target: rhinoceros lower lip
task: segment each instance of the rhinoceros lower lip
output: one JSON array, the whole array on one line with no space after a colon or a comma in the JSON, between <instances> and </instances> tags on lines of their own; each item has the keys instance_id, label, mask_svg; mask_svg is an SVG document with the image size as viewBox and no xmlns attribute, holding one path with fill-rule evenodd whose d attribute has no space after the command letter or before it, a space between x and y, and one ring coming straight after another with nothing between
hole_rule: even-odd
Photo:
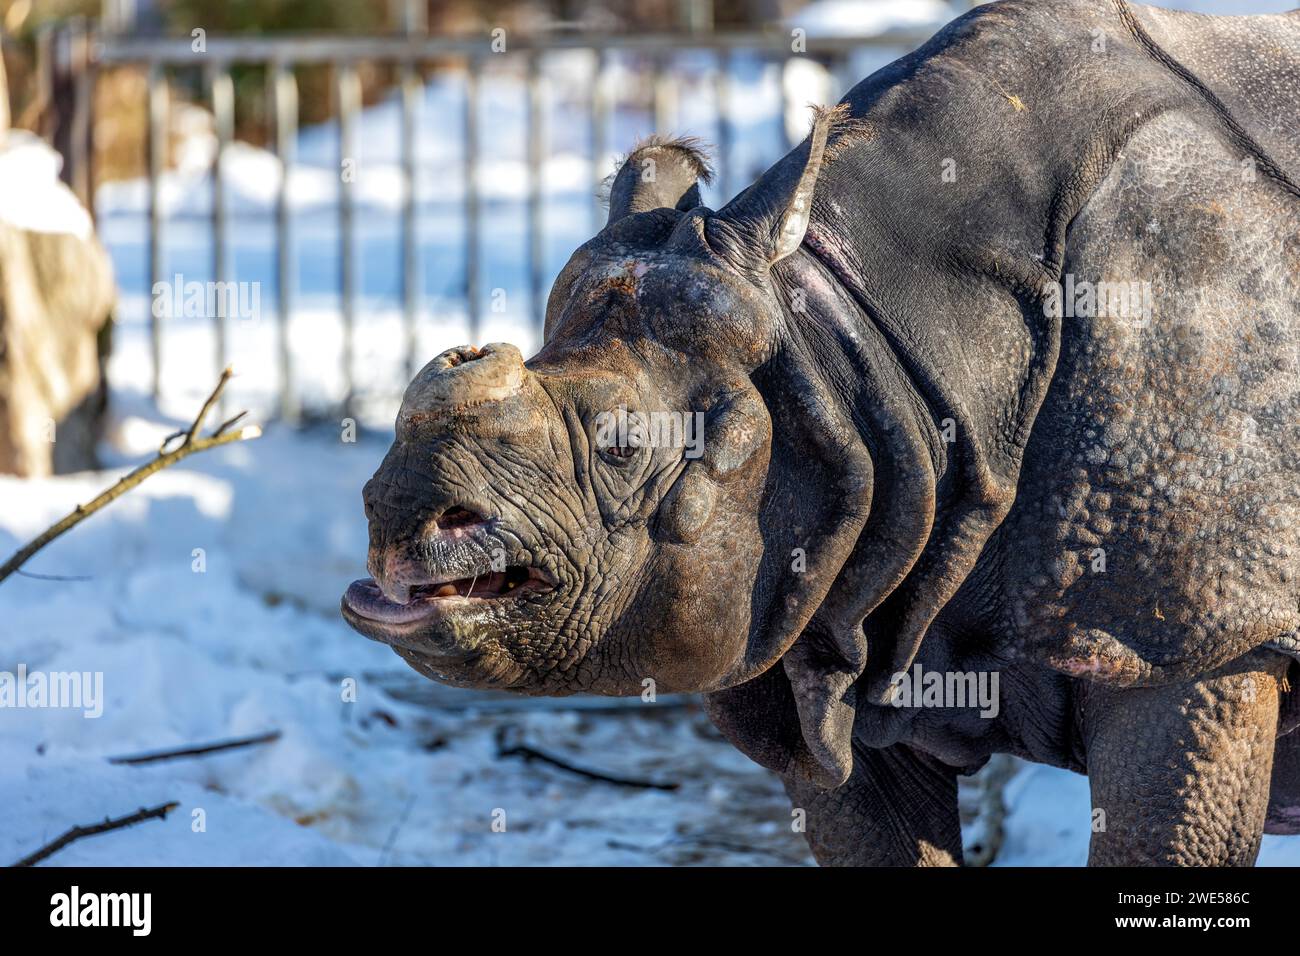
<instances>
[{"instance_id":1,"label":"rhinoceros lower lip","mask_svg":"<svg viewBox=\"0 0 1300 956\"><path fill-rule=\"evenodd\" d=\"M521 566L510 566L503 572L494 572L469 578L432 582L411 587L407 602L402 603L387 598L372 577L353 581L343 598L346 608L359 617L384 624L399 625L421 621L459 605L463 606L489 601L520 597L524 594L548 591L553 588L551 580L537 569Z\"/></svg>"}]
</instances>

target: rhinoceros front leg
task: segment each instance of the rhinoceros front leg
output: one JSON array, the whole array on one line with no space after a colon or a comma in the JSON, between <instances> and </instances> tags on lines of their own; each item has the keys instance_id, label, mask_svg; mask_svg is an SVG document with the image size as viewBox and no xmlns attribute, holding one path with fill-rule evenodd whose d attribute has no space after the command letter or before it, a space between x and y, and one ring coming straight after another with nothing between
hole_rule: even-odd
<instances>
[{"instance_id":1,"label":"rhinoceros front leg","mask_svg":"<svg viewBox=\"0 0 1300 956\"><path fill-rule=\"evenodd\" d=\"M825 866L954 866L962 863L962 854L956 770L901 744L878 750L855 744L853 769L847 781L837 789L823 790L803 781L785 778L785 785L795 810L804 810L805 837L818 863Z\"/></svg>"},{"instance_id":2,"label":"rhinoceros front leg","mask_svg":"<svg viewBox=\"0 0 1300 956\"><path fill-rule=\"evenodd\" d=\"M1083 695L1083 728L1094 815L1089 865L1250 866L1257 856L1265 822L1279 708L1279 685L1287 663L1279 655L1258 651L1228 664L1204 678L1183 684L1143 688L1116 689L1090 685Z\"/></svg>"}]
</instances>

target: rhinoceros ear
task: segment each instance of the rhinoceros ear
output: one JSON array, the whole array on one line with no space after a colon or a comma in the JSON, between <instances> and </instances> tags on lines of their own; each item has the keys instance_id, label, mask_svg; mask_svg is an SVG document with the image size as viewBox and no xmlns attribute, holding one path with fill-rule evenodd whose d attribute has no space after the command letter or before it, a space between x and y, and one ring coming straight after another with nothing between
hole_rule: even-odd
<instances>
[{"instance_id":1,"label":"rhinoceros ear","mask_svg":"<svg viewBox=\"0 0 1300 956\"><path fill-rule=\"evenodd\" d=\"M829 131L842 115L838 110L818 109L809 135L798 148L790 152L710 219L710 238L730 247L738 246L761 264L769 266L794 252L801 244L810 219L814 190L822 166Z\"/></svg>"},{"instance_id":2,"label":"rhinoceros ear","mask_svg":"<svg viewBox=\"0 0 1300 956\"><path fill-rule=\"evenodd\" d=\"M692 138L667 139L652 137L637 146L628 156L614 177L609 189L609 213L607 223L613 223L628 215L660 208L674 208L685 211L700 205L699 181L709 182L713 175L703 148Z\"/></svg>"}]
</instances>

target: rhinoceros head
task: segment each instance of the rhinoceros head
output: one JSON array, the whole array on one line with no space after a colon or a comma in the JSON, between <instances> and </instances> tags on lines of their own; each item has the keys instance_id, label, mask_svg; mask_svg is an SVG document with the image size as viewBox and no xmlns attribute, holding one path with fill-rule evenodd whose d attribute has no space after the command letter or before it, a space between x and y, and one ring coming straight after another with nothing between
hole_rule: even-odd
<instances>
[{"instance_id":1,"label":"rhinoceros head","mask_svg":"<svg viewBox=\"0 0 1300 956\"><path fill-rule=\"evenodd\" d=\"M661 691L716 690L745 682L778 661L806 625L855 541L861 488L822 480L842 463L817 462L797 428L812 428L799 404L818 404L815 393L797 391L775 412L756 384L779 360L782 315L790 309L770 266L800 247L830 120L822 115L804 144L718 213L700 206L697 183L709 170L690 142L653 140L629 156L612 182L608 225L575 253L554 284L547 311L544 346L529 362L510 344L454 348L438 356L410 383L396 421L396 440L363 494L370 528L369 579L354 583L342 602L346 620L364 635L385 642L421 673L451 684L542 693L640 694L652 685Z\"/></svg>"}]
</instances>

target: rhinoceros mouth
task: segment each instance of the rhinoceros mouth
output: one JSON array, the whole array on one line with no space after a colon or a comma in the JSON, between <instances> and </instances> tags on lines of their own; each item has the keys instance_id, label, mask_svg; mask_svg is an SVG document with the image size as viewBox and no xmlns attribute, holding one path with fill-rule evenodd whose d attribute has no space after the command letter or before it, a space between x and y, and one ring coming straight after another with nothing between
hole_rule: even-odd
<instances>
[{"instance_id":1,"label":"rhinoceros mouth","mask_svg":"<svg viewBox=\"0 0 1300 956\"><path fill-rule=\"evenodd\" d=\"M457 609L484 605L489 602L518 601L528 595L545 593L555 589L554 580L545 572L532 566L512 565L504 571L460 578L432 577L429 581L412 586L405 602L394 601L385 595L373 578L365 578L353 582L346 591L343 600L344 610L369 623L391 626L400 626L422 623Z\"/></svg>"}]
</instances>

